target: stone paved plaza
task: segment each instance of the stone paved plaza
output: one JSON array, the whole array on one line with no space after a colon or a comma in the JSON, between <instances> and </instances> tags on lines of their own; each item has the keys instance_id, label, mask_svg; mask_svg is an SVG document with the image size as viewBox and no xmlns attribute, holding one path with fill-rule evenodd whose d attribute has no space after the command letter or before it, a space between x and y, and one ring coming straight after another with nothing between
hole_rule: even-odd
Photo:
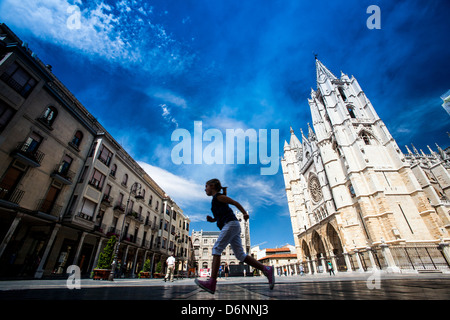
<instances>
[{"instance_id":1,"label":"stone paved plaza","mask_svg":"<svg viewBox=\"0 0 450 320\"><path fill-rule=\"evenodd\" d=\"M244 277L220 279L218 283L216 293L212 295L195 286L194 279L184 279L171 282L165 282L160 279L117 279L113 282L84 279L80 279L80 289L69 289L67 280L28 280L0 281L0 300L27 300L31 299L46 300L190 300L194 301L219 300L232 300L236 301L257 300L450 300L450 274L414 274L354 273L352 274L339 274L333 277L327 274L298 276L276 277L276 284L273 291L269 290L266 279L259 277Z\"/></svg>"}]
</instances>

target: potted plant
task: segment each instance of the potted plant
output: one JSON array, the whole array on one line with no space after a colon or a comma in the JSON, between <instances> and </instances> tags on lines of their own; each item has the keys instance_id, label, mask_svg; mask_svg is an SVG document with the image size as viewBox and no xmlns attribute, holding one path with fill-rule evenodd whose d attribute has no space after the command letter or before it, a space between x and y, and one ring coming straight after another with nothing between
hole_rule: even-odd
<instances>
[{"instance_id":1,"label":"potted plant","mask_svg":"<svg viewBox=\"0 0 450 320\"><path fill-rule=\"evenodd\" d=\"M100 254L99 257L97 267L93 271L93 280L107 280L111 272L111 267L114 257L114 250L117 239L114 235L109 240L106 246Z\"/></svg>"},{"instance_id":2,"label":"potted plant","mask_svg":"<svg viewBox=\"0 0 450 320\"><path fill-rule=\"evenodd\" d=\"M162 271L162 265L160 260L157 264L156 269L154 274L154 278L161 278L162 276L161 269Z\"/></svg>"},{"instance_id":3,"label":"potted plant","mask_svg":"<svg viewBox=\"0 0 450 320\"><path fill-rule=\"evenodd\" d=\"M139 273L139 278L150 278L150 272L149 272L151 268L151 263L150 259L147 259L144 264L143 267L143 268Z\"/></svg>"}]
</instances>

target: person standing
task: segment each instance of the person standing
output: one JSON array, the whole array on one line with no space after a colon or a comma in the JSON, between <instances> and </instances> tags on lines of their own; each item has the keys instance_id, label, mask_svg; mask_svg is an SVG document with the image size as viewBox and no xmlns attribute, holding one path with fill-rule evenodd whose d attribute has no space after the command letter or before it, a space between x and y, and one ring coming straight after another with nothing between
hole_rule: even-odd
<instances>
[{"instance_id":1,"label":"person standing","mask_svg":"<svg viewBox=\"0 0 450 320\"><path fill-rule=\"evenodd\" d=\"M333 275L335 275L333 267L331 262L328 262L329 273L331 277L331 273L333 273Z\"/></svg>"},{"instance_id":2,"label":"person standing","mask_svg":"<svg viewBox=\"0 0 450 320\"><path fill-rule=\"evenodd\" d=\"M167 266L167 271L164 280L166 282L170 276L170 281L173 282L173 278L175 265L175 259L172 254L167 258L166 262Z\"/></svg>"}]
</instances>

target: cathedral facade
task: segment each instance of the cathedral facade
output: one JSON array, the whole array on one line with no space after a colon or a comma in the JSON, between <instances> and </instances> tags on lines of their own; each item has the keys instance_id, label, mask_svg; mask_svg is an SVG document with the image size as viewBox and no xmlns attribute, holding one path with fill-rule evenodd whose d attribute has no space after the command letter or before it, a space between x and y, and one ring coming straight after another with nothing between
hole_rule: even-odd
<instances>
[{"instance_id":1,"label":"cathedral facade","mask_svg":"<svg viewBox=\"0 0 450 320\"><path fill-rule=\"evenodd\" d=\"M377 113L356 79L345 74L338 78L316 58L317 90L311 90L311 96L308 100L312 117L312 127L308 124L308 133L301 132L300 140L291 128L290 142L285 142L283 159L281 160L294 237L299 261L311 272L322 272L327 269L327 263L331 262L335 270L342 271L368 270L374 268L398 271L404 267L417 271L416 259L419 252L433 251L434 265L439 265L438 271L447 270L449 264L450 218L450 191L449 156L441 149L428 155L416 150L404 155L386 126ZM412 261L409 267L407 261ZM416 249L413 253L410 248Z\"/></svg>"}]
</instances>

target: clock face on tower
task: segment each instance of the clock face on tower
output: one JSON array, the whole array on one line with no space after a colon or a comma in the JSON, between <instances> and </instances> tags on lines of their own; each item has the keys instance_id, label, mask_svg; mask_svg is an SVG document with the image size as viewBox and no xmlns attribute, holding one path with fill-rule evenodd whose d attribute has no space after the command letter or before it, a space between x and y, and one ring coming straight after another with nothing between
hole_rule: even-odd
<instances>
[{"instance_id":1,"label":"clock face on tower","mask_svg":"<svg viewBox=\"0 0 450 320\"><path fill-rule=\"evenodd\" d=\"M310 178L308 183L308 187L312 200L317 203L318 202L322 199L322 193L320 183L317 176L311 173Z\"/></svg>"}]
</instances>

